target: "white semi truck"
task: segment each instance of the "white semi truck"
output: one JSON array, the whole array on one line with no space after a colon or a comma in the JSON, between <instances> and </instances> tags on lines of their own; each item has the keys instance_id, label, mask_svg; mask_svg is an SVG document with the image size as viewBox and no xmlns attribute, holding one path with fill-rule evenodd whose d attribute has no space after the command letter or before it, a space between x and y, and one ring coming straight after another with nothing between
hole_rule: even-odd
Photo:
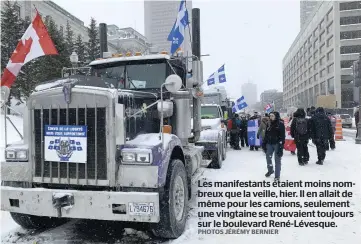
<instances>
[{"instance_id":1,"label":"white semi truck","mask_svg":"<svg viewBox=\"0 0 361 244\"><path fill-rule=\"evenodd\" d=\"M70 218L149 223L155 235L165 238L177 238L183 233L188 215L187 203L191 196L192 178L200 167L208 167L209 163L220 164L222 160L222 133L218 130L201 131L201 110L202 62L196 57L192 58L192 78L187 79L188 73L186 66L189 57L172 57L164 53L147 55L128 55L97 60L90 63L90 76L71 76L55 83L55 87L40 90L31 94L27 101L27 107L24 117L24 140L14 144L6 144L6 162L1 162L1 210L10 212L14 220L25 228L36 228L56 224ZM217 144L219 157L215 159L205 158L204 149L211 144ZM190 121L191 112L193 106L193 134Z\"/></svg>"}]
</instances>

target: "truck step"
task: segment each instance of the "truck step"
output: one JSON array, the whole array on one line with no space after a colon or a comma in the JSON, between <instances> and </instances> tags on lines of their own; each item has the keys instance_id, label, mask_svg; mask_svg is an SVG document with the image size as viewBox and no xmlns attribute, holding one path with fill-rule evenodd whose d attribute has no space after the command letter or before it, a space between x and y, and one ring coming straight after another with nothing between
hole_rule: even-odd
<instances>
[{"instance_id":1,"label":"truck step","mask_svg":"<svg viewBox=\"0 0 361 244\"><path fill-rule=\"evenodd\" d=\"M213 161L210 159L202 159L201 163L201 167L206 167L204 168L208 167L208 165Z\"/></svg>"}]
</instances>

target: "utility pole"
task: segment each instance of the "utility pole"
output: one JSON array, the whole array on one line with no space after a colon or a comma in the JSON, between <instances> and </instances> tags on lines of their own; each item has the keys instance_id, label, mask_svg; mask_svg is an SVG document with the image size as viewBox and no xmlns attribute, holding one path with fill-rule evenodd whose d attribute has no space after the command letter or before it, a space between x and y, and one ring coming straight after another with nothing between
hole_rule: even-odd
<instances>
[{"instance_id":1,"label":"utility pole","mask_svg":"<svg viewBox=\"0 0 361 244\"><path fill-rule=\"evenodd\" d=\"M360 119L361 105L361 54L360 52L359 60L356 60L353 65L353 71L354 83L355 87L358 87L359 91L359 117ZM358 134L357 138L355 139L355 143L357 144L361 144L361 120L359 120L359 123L355 126L357 126Z\"/></svg>"}]
</instances>

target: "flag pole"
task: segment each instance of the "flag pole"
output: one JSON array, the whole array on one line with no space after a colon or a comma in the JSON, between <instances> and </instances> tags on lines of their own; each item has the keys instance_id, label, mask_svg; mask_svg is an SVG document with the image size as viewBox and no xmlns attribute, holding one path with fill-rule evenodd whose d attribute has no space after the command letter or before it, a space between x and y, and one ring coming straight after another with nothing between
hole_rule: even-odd
<instances>
[{"instance_id":1,"label":"flag pole","mask_svg":"<svg viewBox=\"0 0 361 244\"><path fill-rule=\"evenodd\" d=\"M33 4L35 11L36 9L37 14L39 14L39 13L35 5L36 4Z\"/></svg>"}]
</instances>

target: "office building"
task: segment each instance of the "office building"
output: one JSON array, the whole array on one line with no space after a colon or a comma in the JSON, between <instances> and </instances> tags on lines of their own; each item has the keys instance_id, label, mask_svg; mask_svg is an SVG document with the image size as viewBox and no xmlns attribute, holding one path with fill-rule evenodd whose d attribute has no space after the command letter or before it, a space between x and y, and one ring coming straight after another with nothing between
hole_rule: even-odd
<instances>
[{"instance_id":1,"label":"office building","mask_svg":"<svg viewBox=\"0 0 361 244\"><path fill-rule=\"evenodd\" d=\"M264 108L267 104L272 103L274 103L276 109L278 110L282 108L283 108L283 92L278 92L278 91L274 89L272 90L267 90L261 93L260 98L261 106Z\"/></svg>"},{"instance_id":2,"label":"office building","mask_svg":"<svg viewBox=\"0 0 361 244\"><path fill-rule=\"evenodd\" d=\"M20 18L24 19L28 16L31 20L36 16L36 11L34 7L35 6L39 13L43 18L47 16L51 16L61 32L65 34L67 22L69 23L74 34L74 39L80 34L83 40L84 41L88 41L88 30L86 26L84 26L84 22L79 19L58 5L51 1L32 1L28 0L26 1L17 1L13 4L15 4ZM3 6L4 2L2 1L1 5Z\"/></svg>"},{"instance_id":3,"label":"office building","mask_svg":"<svg viewBox=\"0 0 361 244\"><path fill-rule=\"evenodd\" d=\"M253 83L249 82L242 84L241 89L242 94L245 98L246 103L250 106L252 106L256 104L257 102L257 85Z\"/></svg>"},{"instance_id":4,"label":"office building","mask_svg":"<svg viewBox=\"0 0 361 244\"><path fill-rule=\"evenodd\" d=\"M180 1L144 1L144 11L145 35L148 41L156 48L160 51L165 51L170 52L171 42L167 40L169 34L174 24L177 17L178 12L180 5ZM184 41L181 48L185 55L189 55L190 56L192 52L190 38L191 28L191 24L185 30L185 36ZM192 1L186 1L186 6L188 11L189 21L191 23L192 9Z\"/></svg>"},{"instance_id":5,"label":"office building","mask_svg":"<svg viewBox=\"0 0 361 244\"><path fill-rule=\"evenodd\" d=\"M150 44L144 36L134 29L130 27L126 28L119 28L115 25L107 25L108 43L108 51L113 53L115 48L115 52L119 53L123 53L130 52L134 54L136 52L140 52L145 55L149 50Z\"/></svg>"},{"instance_id":6,"label":"office building","mask_svg":"<svg viewBox=\"0 0 361 244\"><path fill-rule=\"evenodd\" d=\"M300 23L301 29L302 29L307 21L307 20L313 12L316 7L318 3L318 1L311 1L308 0L304 1L300 1Z\"/></svg>"},{"instance_id":7,"label":"office building","mask_svg":"<svg viewBox=\"0 0 361 244\"><path fill-rule=\"evenodd\" d=\"M354 60L358 59L361 48L361 1L346 2L324 1L319 3L302 30L300 32L286 54L283 60L283 80L284 106L299 106L308 107L316 104L318 95L335 95L336 101L335 106L338 108L349 108L355 106L359 99L359 93L358 89L354 87L351 67Z\"/></svg>"}]
</instances>

